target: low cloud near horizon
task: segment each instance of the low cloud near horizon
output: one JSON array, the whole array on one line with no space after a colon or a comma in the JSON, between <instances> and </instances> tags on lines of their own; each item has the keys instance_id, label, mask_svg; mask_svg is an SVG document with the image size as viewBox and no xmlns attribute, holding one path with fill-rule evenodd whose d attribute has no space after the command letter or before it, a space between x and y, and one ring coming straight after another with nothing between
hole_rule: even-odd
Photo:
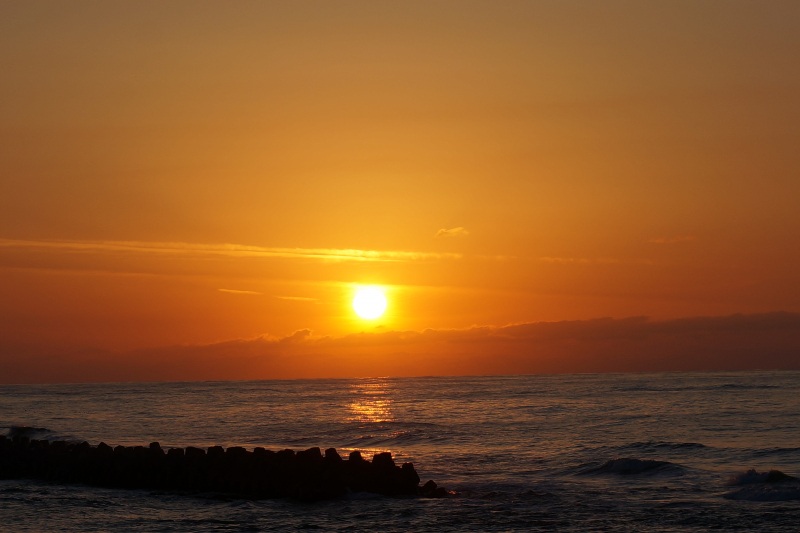
<instances>
[{"instance_id":1,"label":"low cloud near horizon","mask_svg":"<svg viewBox=\"0 0 800 533\"><path fill-rule=\"evenodd\" d=\"M760 314L686 318L660 321L640 317L525 323L502 326L477 326L461 329L365 332L338 337L317 337L309 330L300 330L284 338L264 337L234 340L214 344L163 347L119 353L86 350L57 353L30 346L0 346L0 383L37 383L66 382L235 380L396 376L692 371L776 369L800 370L800 313L775 312Z\"/></svg>"}]
</instances>

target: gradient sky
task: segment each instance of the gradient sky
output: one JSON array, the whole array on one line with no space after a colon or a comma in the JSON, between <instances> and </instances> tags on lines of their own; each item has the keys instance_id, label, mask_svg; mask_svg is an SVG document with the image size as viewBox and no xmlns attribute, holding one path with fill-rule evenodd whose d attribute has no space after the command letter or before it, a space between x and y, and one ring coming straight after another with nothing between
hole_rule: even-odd
<instances>
[{"instance_id":1,"label":"gradient sky","mask_svg":"<svg viewBox=\"0 0 800 533\"><path fill-rule=\"evenodd\" d=\"M509 327L542 327L561 323L586 333L606 316L618 327L666 324L674 338L698 339L685 324L709 324L705 316L737 324L752 349L696 368L756 368L766 363L757 347L766 334L778 368L800 366L800 321L800 2L792 1L298 1L11 1L0 1L0 382L130 379L223 379L347 375L631 370L695 368L691 365L609 363L608 345L586 342L563 352L569 363L545 366L540 329L508 351ZM386 286L390 310L376 323L357 319L350 307L354 283ZM738 343L713 334L699 354ZM290 345L285 367L274 368L274 347ZM678 343L658 361L685 361ZM182 371L159 371L165 361L180 361ZM646 362L651 345L629 349ZM320 363L335 353L351 362ZM244 352L256 363L238 367Z\"/></svg>"}]
</instances>

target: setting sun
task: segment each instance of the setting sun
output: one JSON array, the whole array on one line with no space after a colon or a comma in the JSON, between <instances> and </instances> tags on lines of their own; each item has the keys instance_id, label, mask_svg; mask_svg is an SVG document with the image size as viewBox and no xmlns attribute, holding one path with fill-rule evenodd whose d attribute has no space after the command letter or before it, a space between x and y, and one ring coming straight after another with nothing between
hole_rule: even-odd
<instances>
[{"instance_id":1,"label":"setting sun","mask_svg":"<svg viewBox=\"0 0 800 533\"><path fill-rule=\"evenodd\" d=\"M375 285L357 288L352 304L353 308L355 312L360 318L368 320L379 318L385 312L387 305L387 300L383 290Z\"/></svg>"}]
</instances>

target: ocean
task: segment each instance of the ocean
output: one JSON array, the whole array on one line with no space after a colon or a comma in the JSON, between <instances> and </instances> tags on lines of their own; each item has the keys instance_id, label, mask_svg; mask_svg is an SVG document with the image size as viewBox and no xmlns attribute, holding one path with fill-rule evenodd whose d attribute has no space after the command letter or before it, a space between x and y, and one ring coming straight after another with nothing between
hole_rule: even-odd
<instances>
[{"instance_id":1,"label":"ocean","mask_svg":"<svg viewBox=\"0 0 800 533\"><path fill-rule=\"evenodd\" d=\"M34 439L64 439L129 446L158 441L162 447L261 446L274 450L335 447L342 455L357 449L367 455L390 450L398 463L412 461L423 482L431 479L453 493L448 499L390 498L355 492L341 499L311 503L288 500L250 500L207 494L184 494L57 484L33 480L0 480L0 531L132 531L384 531L794 531L800 530L800 479L800 372L758 372L394 378L233 382L0 385L0 435L24 426Z\"/></svg>"}]
</instances>

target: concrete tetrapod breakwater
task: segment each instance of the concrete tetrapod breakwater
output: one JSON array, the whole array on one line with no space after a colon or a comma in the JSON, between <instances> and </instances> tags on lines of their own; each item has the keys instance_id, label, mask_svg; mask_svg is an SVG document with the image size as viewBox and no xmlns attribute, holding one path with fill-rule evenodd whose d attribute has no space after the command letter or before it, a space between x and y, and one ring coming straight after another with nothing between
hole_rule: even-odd
<instances>
[{"instance_id":1,"label":"concrete tetrapod breakwater","mask_svg":"<svg viewBox=\"0 0 800 533\"><path fill-rule=\"evenodd\" d=\"M153 442L147 447L110 446L104 443L92 446L86 442L76 443L61 441L33 440L23 436L8 438L0 435L0 479L30 478L62 483L72 483L114 488L163 490L185 492L220 493L249 498L292 498L309 501L342 497L349 492L368 492L391 496L445 497L449 493L432 481L420 486L420 479L411 462L397 466L389 452L375 454L371 461L363 458L360 452L354 451L344 460L333 447L321 452L319 447L297 452L288 449L277 452L258 447L251 451L241 447L212 446L206 450L194 447L162 449L158 442Z\"/></svg>"}]
</instances>

